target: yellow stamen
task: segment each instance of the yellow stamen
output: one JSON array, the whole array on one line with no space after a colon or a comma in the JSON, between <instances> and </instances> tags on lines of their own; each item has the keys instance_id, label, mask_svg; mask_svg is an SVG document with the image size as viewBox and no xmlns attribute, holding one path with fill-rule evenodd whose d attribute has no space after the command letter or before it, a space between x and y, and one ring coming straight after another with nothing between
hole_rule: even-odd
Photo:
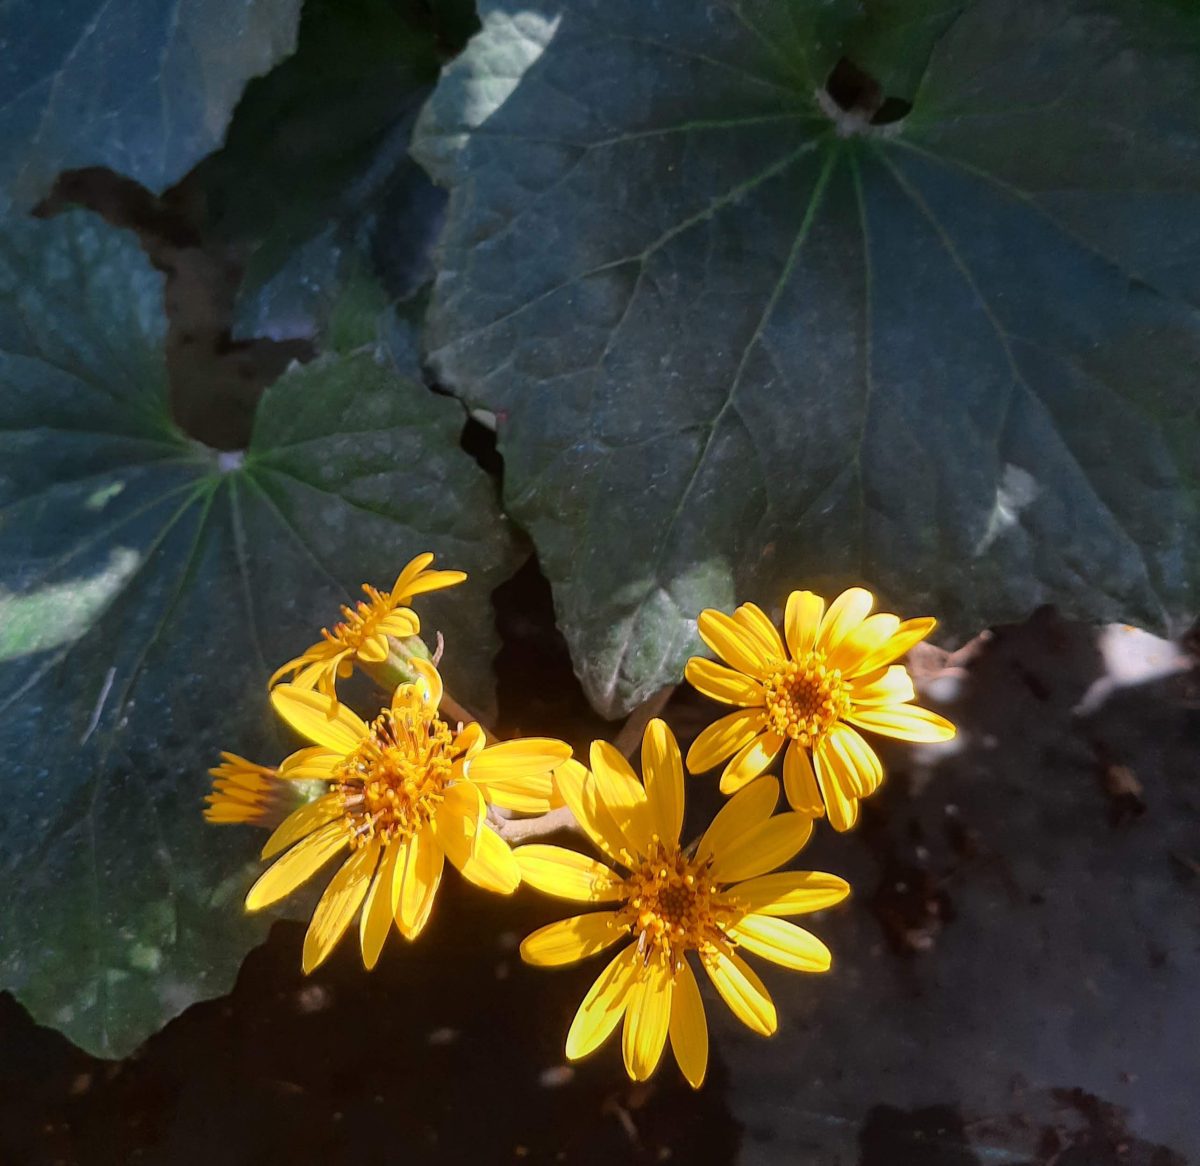
<instances>
[{"instance_id":1,"label":"yellow stamen","mask_svg":"<svg viewBox=\"0 0 1200 1166\"><path fill-rule=\"evenodd\" d=\"M410 837L422 829L435 815L453 772L451 749L453 735L450 727L427 706L415 688L391 709L383 712L371 725L369 735L339 766L334 775L334 786L343 796L344 812L351 828L351 846L357 849L379 836L386 842L397 836Z\"/></svg>"},{"instance_id":2,"label":"yellow stamen","mask_svg":"<svg viewBox=\"0 0 1200 1166\"><path fill-rule=\"evenodd\" d=\"M699 863L689 858L676 847L667 847L655 840L649 853L635 863L625 881L625 903L618 922L628 926L637 939L637 948L645 963L661 957L673 968L681 963L687 950L707 951L715 947L728 952L732 946L721 927L733 919L733 911L712 901L718 890L708 874L709 860Z\"/></svg>"},{"instance_id":3,"label":"yellow stamen","mask_svg":"<svg viewBox=\"0 0 1200 1166\"><path fill-rule=\"evenodd\" d=\"M851 694L838 669L829 669L823 652L813 651L799 659L785 663L764 682L766 710L770 727L778 734L789 737L803 746L810 747L851 709Z\"/></svg>"}]
</instances>

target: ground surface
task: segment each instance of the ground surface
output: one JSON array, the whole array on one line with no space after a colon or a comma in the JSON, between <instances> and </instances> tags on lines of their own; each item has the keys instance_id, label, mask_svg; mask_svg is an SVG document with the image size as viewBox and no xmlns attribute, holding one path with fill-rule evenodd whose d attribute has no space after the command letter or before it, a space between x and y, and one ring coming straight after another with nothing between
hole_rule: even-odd
<instances>
[{"instance_id":1,"label":"ground surface","mask_svg":"<svg viewBox=\"0 0 1200 1166\"><path fill-rule=\"evenodd\" d=\"M596 969L590 965L553 973L523 967L514 951L519 936L557 910L530 893L502 903L448 878L426 937L412 948L392 941L375 973L364 974L349 946L309 979L299 973L300 926L280 924L249 958L230 996L193 1007L124 1063L97 1062L31 1021L11 998L0 995L0 1163L117 1163L668 1162L810 1163L814 1166L1179 1166L1200 1161L1200 991L1200 686L1190 673L1120 690L1085 717L1071 712L1104 669L1093 631L1040 612L1023 626L998 630L966 666L932 681L931 692L965 732L956 752L892 750L888 780L848 839L821 828L800 864L845 874L856 888L852 900L812 924L835 951L835 971L821 978L767 970L782 1020L775 1040L754 1038L708 997L715 1046L708 1084L693 1095L669 1064L649 1086L630 1086L612 1044L583 1066L565 1067L559 1050L570 1016ZM607 728L588 712L550 625L547 589L532 566L499 593L502 730L562 733L580 747ZM682 693L668 711L682 738L696 732L713 710ZM689 821L701 824L719 801L710 778L692 781Z\"/></svg>"}]
</instances>

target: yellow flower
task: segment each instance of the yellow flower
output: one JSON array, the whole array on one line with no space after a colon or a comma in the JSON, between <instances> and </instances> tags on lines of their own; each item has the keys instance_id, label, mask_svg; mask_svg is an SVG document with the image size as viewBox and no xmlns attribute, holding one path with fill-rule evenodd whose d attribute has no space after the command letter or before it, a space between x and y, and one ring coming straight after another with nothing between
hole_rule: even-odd
<instances>
[{"instance_id":1,"label":"yellow flower","mask_svg":"<svg viewBox=\"0 0 1200 1166\"><path fill-rule=\"evenodd\" d=\"M338 854L345 858L316 907L303 947L303 971L312 970L328 956L361 907L359 936L365 966L374 967L393 921L405 938L414 939L426 925L446 858L471 882L498 893L512 893L521 877L509 846L486 824L486 802L524 812L544 812L558 803L550 771L570 758L571 749L560 741L527 738L488 746L476 722L454 730L437 715L443 686L434 666L416 659L417 683L398 686L390 706L369 725L343 705L331 714L328 702L314 691L282 684L270 694L275 709L291 726L316 744L289 757L280 768L282 778L326 780L330 791L290 815L267 841L262 857L282 856L257 881L245 899L248 910L260 910L290 893Z\"/></svg>"},{"instance_id":2,"label":"yellow flower","mask_svg":"<svg viewBox=\"0 0 1200 1166\"><path fill-rule=\"evenodd\" d=\"M820 872L769 872L799 851L812 833L812 818L799 812L771 816L779 796L779 783L771 776L752 783L725 804L693 851L678 843L684 812L683 768L676 740L661 719L648 724L641 749L645 787L613 746L597 741L591 749L592 774L573 761L556 771L555 781L579 823L611 865L553 845L531 844L514 851L525 882L549 894L606 908L550 924L529 935L520 946L523 959L532 964L557 967L593 955L622 940L630 940L593 983L569 1028L565 1054L574 1061L594 1051L624 1020L622 1044L625 1067L633 1080L645 1080L655 1071L668 1038L683 1075L695 1089L702 1084L707 1066L708 1036L703 1004L687 953L693 952L734 1014L758 1034L771 1035L777 1026L776 1010L766 988L738 953L739 948L798 971L828 971L832 957L820 939L780 917L814 911L840 902L850 890L845 880Z\"/></svg>"},{"instance_id":3,"label":"yellow flower","mask_svg":"<svg viewBox=\"0 0 1200 1166\"><path fill-rule=\"evenodd\" d=\"M277 770L250 761L234 753L221 752L222 764L209 770L214 779L213 792L204 799L208 805L203 814L207 820L216 823L241 823L259 825L275 825L282 819L280 807L291 800L283 796L288 787L278 779Z\"/></svg>"},{"instance_id":4,"label":"yellow flower","mask_svg":"<svg viewBox=\"0 0 1200 1166\"><path fill-rule=\"evenodd\" d=\"M354 609L342 605L343 620L330 629L322 629L323 639L280 667L270 678L269 687L288 673L296 673L291 682L295 687L319 690L336 706L335 680L350 676L356 661L365 664L382 664L389 656L389 637L401 638L418 634L420 625L417 615L406 606L416 595L451 586L466 580L466 574L460 571L427 569L435 556L426 552L414 558L403 568L390 591L381 591L368 584L362 585L368 601L358 601Z\"/></svg>"},{"instance_id":5,"label":"yellow flower","mask_svg":"<svg viewBox=\"0 0 1200 1166\"><path fill-rule=\"evenodd\" d=\"M857 587L843 592L825 612L824 600L810 591L794 591L788 598L785 614L786 645L770 619L754 604L743 604L732 617L708 608L698 618L699 631L706 644L732 667L694 656L685 667L691 685L712 699L740 707L704 730L690 748L686 762L692 772L703 772L730 758L721 775L721 792L732 793L765 771L786 747L782 775L787 798L794 809L818 816L827 811L833 828L844 832L857 822L860 798L871 795L883 779L883 769L875 752L854 727L911 742L940 742L954 737L956 728L940 715L908 703L916 698L911 678L904 666L892 663L932 631L937 621L929 617L904 621L892 614L869 614L875 600L869 591Z\"/></svg>"}]
</instances>

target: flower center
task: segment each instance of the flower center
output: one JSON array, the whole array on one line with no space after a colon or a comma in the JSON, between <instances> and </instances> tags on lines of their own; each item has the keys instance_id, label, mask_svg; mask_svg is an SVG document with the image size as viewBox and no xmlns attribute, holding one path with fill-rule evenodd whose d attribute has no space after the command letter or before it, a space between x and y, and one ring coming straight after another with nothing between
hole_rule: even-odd
<instances>
[{"instance_id":1,"label":"flower center","mask_svg":"<svg viewBox=\"0 0 1200 1166\"><path fill-rule=\"evenodd\" d=\"M331 629L322 629L322 634L327 641L339 647L356 651L367 638L374 635L378 621L389 612L390 595L380 591L366 583L363 587L370 601L358 601L353 609L345 604L341 608L343 619Z\"/></svg>"},{"instance_id":2,"label":"flower center","mask_svg":"<svg viewBox=\"0 0 1200 1166\"><path fill-rule=\"evenodd\" d=\"M687 950L703 950L716 946L728 949L729 943L721 929L721 921L730 913L712 902L717 889L708 873L709 862L697 863L676 849L656 843L651 853L636 864L625 881L626 898L620 921L628 926L637 938L639 951L647 963L654 957L665 958L675 967Z\"/></svg>"},{"instance_id":3,"label":"flower center","mask_svg":"<svg viewBox=\"0 0 1200 1166\"><path fill-rule=\"evenodd\" d=\"M765 702L770 729L781 735L787 736L805 746L811 746L851 709L849 689L844 683L839 670L827 668L823 652L810 652L805 657L786 663L765 682Z\"/></svg>"},{"instance_id":4,"label":"flower center","mask_svg":"<svg viewBox=\"0 0 1200 1166\"><path fill-rule=\"evenodd\" d=\"M342 793L346 815L353 827L352 847L364 846L377 836L388 842L397 835L408 837L420 831L433 817L451 779L453 768L451 729L413 692L405 705L382 713L371 725L369 736L342 762L335 774L336 788Z\"/></svg>"}]
</instances>

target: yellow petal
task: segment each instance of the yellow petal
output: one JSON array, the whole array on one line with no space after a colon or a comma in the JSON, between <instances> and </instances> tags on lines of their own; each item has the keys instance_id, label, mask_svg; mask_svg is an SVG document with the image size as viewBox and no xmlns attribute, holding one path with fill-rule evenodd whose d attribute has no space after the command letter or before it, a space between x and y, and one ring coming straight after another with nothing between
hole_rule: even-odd
<instances>
[{"instance_id":1,"label":"yellow petal","mask_svg":"<svg viewBox=\"0 0 1200 1166\"><path fill-rule=\"evenodd\" d=\"M398 903L395 912L398 927L405 938L411 940L417 937L428 922L444 868L444 851L434 830L428 826L408 842L403 870Z\"/></svg>"},{"instance_id":2,"label":"yellow petal","mask_svg":"<svg viewBox=\"0 0 1200 1166\"><path fill-rule=\"evenodd\" d=\"M427 551L413 557L400 571L390 591L390 595L399 603L400 597L408 595L408 590L434 560L435 556Z\"/></svg>"},{"instance_id":3,"label":"yellow petal","mask_svg":"<svg viewBox=\"0 0 1200 1166\"><path fill-rule=\"evenodd\" d=\"M570 759L571 748L561 741L533 738L508 741L486 747L469 761L466 771L468 779L482 789L489 802L518 812L543 813L561 803L552 776L554 770Z\"/></svg>"},{"instance_id":4,"label":"yellow petal","mask_svg":"<svg viewBox=\"0 0 1200 1166\"><path fill-rule=\"evenodd\" d=\"M818 742L814 756L814 766L830 824L840 833L851 829L857 821L859 812L859 803L856 793L858 780L856 772L848 768L840 754L829 748L828 736Z\"/></svg>"},{"instance_id":5,"label":"yellow petal","mask_svg":"<svg viewBox=\"0 0 1200 1166\"><path fill-rule=\"evenodd\" d=\"M617 954L592 985L581 1004L572 1022L566 1040L565 1052L569 1060L578 1060L596 1049L612 1032L624 1014L640 960L636 946L631 944Z\"/></svg>"},{"instance_id":6,"label":"yellow petal","mask_svg":"<svg viewBox=\"0 0 1200 1166\"><path fill-rule=\"evenodd\" d=\"M814 648L825 608L824 599L810 591L795 591L788 596L785 612L785 632L787 643L793 658L801 659Z\"/></svg>"},{"instance_id":7,"label":"yellow petal","mask_svg":"<svg viewBox=\"0 0 1200 1166\"><path fill-rule=\"evenodd\" d=\"M748 743L731 759L721 775L720 784L721 793L732 794L763 773L774 761L782 750L788 739L768 730L759 735Z\"/></svg>"},{"instance_id":8,"label":"yellow petal","mask_svg":"<svg viewBox=\"0 0 1200 1166\"><path fill-rule=\"evenodd\" d=\"M860 708L906 703L916 698L913 684L907 669L902 665L894 665L857 676L850 684L850 693L853 706Z\"/></svg>"},{"instance_id":9,"label":"yellow petal","mask_svg":"<svg viewBox=\"0 0 1200 1166\"><path fill-rule=\"evenodd\" d=\"M685 678L697 690L710 698L723 703L748 707L763 706L764 694L761 683L743 673L702 657L691 657L685 667Z\"/></svg>"},{"instance_id":10,"label":"yellow petal","mask_svg":"<svg viewBox=\"0 0 1200 1166\"><path fill-rule=\"evenodd\" d=\"M356 714L342 704L331 714L330 701L319 693L289 685L279 685L272 690L270 696L271 702L277 713L295 730L315 743L344 754L352 752L368 734L368 727Z\"/></svg>"},{"instance_id":11,"label":"yellow petal","mask_svg":"<svg viewBox=\"0 0 1200 1166\"><path fill-rule=\"evenodd\" d=\"M432 662L413 657L407 662L417 678L417 686L426 705L433 709L440 706L444 693L443 681L435 665ZM393 696L393 708L399 699L405 686L400 685Z\"/></svg>"},{"instance_id":12,"label":"yellow petal","mask_svg":"<svg viewBox=\"0 0 1200 1166\"><path fill-rule=\"evenodd\" d=\"M751 914L727 930L729 935L748 951L793 970L816 972L826 972L831 965L831 954L825 944L809 932L783 919Z\"/></svg>"},{"instance_id":13,"label":"yellow petal","mask_svg":"<svg viewBox=\"0 0 1200 1166\"><path fill-rule=\"evenodd\" d=\"M783 765L783 782L786 799L793 809L813 817L824 817L825 810L808 749L793 740L788 746Z\"/></svg>"},{"instance_id":14,"label":"yellow petal","mask_svg":"<svg viewBox=\"0 0 1200 1166\"><path fill-rule=\"evenodd\" d=\"M708 1033L701 995L690 965L684 959L676 970L671 1005L669 1036L675 1058L685 1078L694 1089L700 1089L705 1076L708 1056Z\"/></svg>"},{"instance_id":15,"label":"yellow petal","mask_svg":"<svg viewBox=\"0 0 1200 1166\"><path fill-rule=\"evenodd\" d=\"M711 769L746 746L765 728L766 718L763 708L735 711L722 717L707 727L696 737L687 754L687 767L691 773L701 773Z\"/></svg>"},{"instance_id":16,"label":"yellow petal","mask_svg":"<svg viewBox=\"0 0 1200 1166\"><path fill-rule=\"evenodd\" d=\"M438 570L426 572L421 578L415 580L404 591L400 593L405 601L411 600L417 595L459 584L468 578L467 573L457 570Z\"/></svg>"},{"instance_id":17,"label":"yellow petal","mask_svg":"<svg viewBox=\"0 0 1200 1166\"><path fill-rule=\"evenodd\" d=\"M594 782L585 767L578 761L572 760L555 770L554 779L557 790L581 827L594 844L611 858L619 859L621 850L625 847L625 840L613 817L597 799Z\"/></svg>"},{"instance_id":18,"label":"yellow petal","mask_svg":"<svg viewBox=\"0 0 1200 1166\"><path fill-rule=\"evenodd\" d=\"M851 723L874 732L901 740L920 743L934 743L952 739L956 734L956 728L952 723L932 711L912 705L904 705L888 708L854 710L845 718Z\"/></svg>"},{"instance_id":19,"label":"yellow petal","mask_svg":"<svg viewBox=\"0 0 1200 1166\"><path fill-rule=\"evenodd\" d=\"M884 776L881 762L873 749L854 729L844 724L835 724L829 732L824 746L838 757L836 763L838 770L847 775L847 792L861 798L871 795L880 785Z\"/></svg>"},{"instance_id":20,"label":"yellow petal","mask_svg":"<svg viewBox=\"0 0 1200 1166\"><path fill-rule=\"evenodd\" d=\"M651 841L650 813L643 787L634 774L627 760L609 742L593 741L590 753L592 777L598 800L611 814L627 843L629 849L639 853L645 852Z\"/></svg>"},{"instance_id":21,"label":"yellow petal","mask_svg":"<svg viewBox=\"0 0 1200 1166\"><path fill-rule=\"evenodd\" d=\"M606 911L572 917L545 926L532 933L521 943L520 953L525 962L540 966L558 966L575 962L601 951L630 934L628 928L618 924L618 912Z\"/></svg>"},{"instance_id":22,"label":"yellow petal","mask_svg":"<svg viewBox=\"0 0 1200 1166\"><path fill-rule=\"evenodd\" d=\"M758 827L769 818L778 801L779 783L773 776L755 780L728 800L714 818L698 844L696 856L700 861L723 852L746 833Z\"/></svg>"},{"instance_id":23,"label":"yellow petal","mask_svg":"<svg viewBox=\"0 0 1200 1166\"><path fill-rule=\"evenodd\" d=\"M566 848L545 844L531 844L519 847L513 853L523 879L531 886L544 893L573 901L598 903L616 901L621 898L621 883L611 870L587 856Z\"/></svg>"},{"instance_id":24,"label":"yellow petal","mask_svg":"<svg viewBox=\"0 0 1200 1166\"><path fill-rule=\"evenodd\" d=\"M304 940L302 960L303 971L308 974L326 959L347 929L367 893L378 860L380 846L377 838L354 851L334 876L318 903Z\"/></svg>"},{"instance_id":25,"label":"yellow petal","mask_svg":"<svg viewBox=\"0 0 1200 1166\"><path fill-rule=\"evenodd\" d=\"M930 616L903 621L890 639L875 652L859 664L860 671L865 672L890 663L898 659L918 643L925 639L936 627L937 621Z\"/></svg>"},{"instance_id":26,"label":"yellow petal","mask_svg":"<svg viewBox=\"0 0 1200 1166\"><path fill-rule=\"evenodd\" d=\"M356 652L357 658L365 663L378 664L387 660L390 648L386 634L377 633L364 639L360 644Z\"/></svg>"},{"instance_id":27,"label":"yellow petal","mask_svg":"<svg viewBox=\"0 0 1200 1166\"><path fill-rule=\"evenodd\" d=\"M733 619L752 634L765 659L780 664L787 659L787 653L782 639L774 624L762 609L752 603L746 603L739 606L733 614Z\"/></svg>"},{"instance_id":28,"label":"yellow petal","mask_svg":"<svg viewBox=\"0 0 1200 1166\"><path fill-rule=\"evenodd\" d=\"M751 968L736 954L726 955L718 950L705 955L704 966L712 982L735 1016L754 1031L767 1036L773 1034L777 1027L777 1015L775 1007L764 985Z\"/></svg>"},{"instance_id":29,"label":"yellow petal","mask_svg":"<svg viewBox=\"0 0 1200 1166\"><path fill-rule=\"evenodd\" d=\"M399 839L393 839L384 849L381 861L365 898L360 919L360 943L365 968L369 971L375 967L393 920L393 911L391 897L397 863L404 849Z\"/></svg>"},{"instance_id":30,"label":"yellow petal","mask_svg":"<svg viewBox=\"0 0 1200 1166\"><path fill-rule=\"evenodd\" d=\"M813 830L812 818L805 814L787 812L773 817L737 837L727 846L716 854L710 872L716 882L737 882L755 877L773 869L790 860L807 842Z\"/></svg>"},{"instance_id":31,"label":"yellow petal","mask_svg":"<svg viewBox=\"0 0 1200 1166\"><path fill-rule=\"evenodd\" d=\"M481 825L472 839L462 828L463 819L447 816L443 810L434 821L435 833L449 860L467 880L487 890L500 894L511 894L521 882L521 873L511 849L489 826Z\"/></svg>"},{"instance_id":32,"label":"yellow petal","mask_svg":"<svg viewBox=\"0 0 1200 1166\"><path fill-rule=\"evenodd\" d=\"M252 911L264 908L284 897L308 879L334 855L348 845L348 832L341 820L332 822L310 834L286 853L262 874L247 894L246 909Z\"/></svg>"},{"instance_id":33,"label":"yellow petal","mask_svg":"<svg viewBox=\"0 0 1200 1166\"><path fill-rule=\"evenodd\" d=\"M417 634L419 630L419 621L413 612L406 608L401 608L390 613L376 624L377 631L386 636L402 639Z\"/></svg>"},{"instance_id":34,"label":"yellow petal","mask_svg":"<svg viewBox=\"0 0 1200 1166\"><path fill-rule=\"evenodd\" d=\"M481 726L476 722L468 722L455 735L452 750L455 754L462 753L472 760L486 745L486 736Z\"/></svg>"},{"instance_id":35,"label":"yellow petal","mask_svg":"<svg viewBox=\"0 0 1200 1166\"><path fill-rule=\"evenodd\" d=\"M279 775L290 780L329 780L333 775L334 770L345 758L345 754L319 746L311 746L295 752L285 759L279 767Z\"/></svg>"},{"instance_id":36,"label":"yellow petal","mask_svg":"<svg viewBox=\"0 0 1200 1166\"><path fill-rule=\"evenodd\" d=\"M822 621L816 646L824 652L827 657L831 656L845 637L855 630L869 614L875 600L870 592L862 588L851 588L839 595L831 604Z\"/></svg>"},{"instance_id":37,"label":"yellow petal","mask_svg":"<svg viewBox=\"0 0 1200 1166\"><path fill-rule=\"evenodd\" d=\"M698 619L698 631L709 648L735 669L761 680L769 671L773 671L775 662L767 656L753 633L730 616L713 609L704 609Z\"/></svg>"},{"instance_id":38,"label":"yellow petal","mask_svg":"<svg viewBox=\"0 0 1200 1166\"><path fill-rule=\"evenodd\" d=\"M625 1016L622 1044L623 1057L628 1074L635 1081L646 1081L657 1067L664 1049L668 1032L673 991L672 977L665 961L656 959L643 969L631 990Z\"/></svg>"},{"instance_id":39,"label":"yellow petal","mask_svg":"<svg viewBox=\"0 0 1200 1166\"><path fill-rule=\"evenodd\" d=\"M862 662L868 659L885 644L899 627L899 617L889 613L878 613L867 618L845 637L830 657L830 665L840 670L845 677L855 676L862 672Z\"/></svg>"},{"instance_id":40,"label":"yellow petal","mask_svg":"<svg viewBox=\"0 0 1200 1166\"><path fill-rule=\"evenodd\" d=\"M305 805L292 812L269 837L261 852L261 858L268 859L281 852L311 833L342 815L345 806L341 793L331 793Z\"/></svg>"},{"instance_id":41,"label":"yellow petal","mask_svg":"<svg viewBox=\"0 0 1200 1166\"><path fill-rule=\"evenodd\" d=\"M644 733L642 748L642 769L652 829L664 843L678 843L684 812L684 788L682 760L677 742L669 727L658 717L649 722Z\"/></svg>"},{"instance_id":42,"label":"yellow petal","mask_svg":"<svg viewBox=\"0 0 1200 1166\"><path fill-rule=\"evenodd\" d=\"M822 872L794 871L784 871L764 875L739 883L720 896L720 902L732 905L745 912L768 916L783 916L813 912L830 907L842 901L850 893L850 885L840 877Z\"/></svg>"},{"instance_id":43,"label":"yellow petal","mask_svg":"<svg viewBox=\"0 0 1200 1166\"><path fill-rule=\"evenodd\" d=\"M546 738L519 738L487 746L471 763L470 776L473 781L484 782L519 779L527 776L548 774L572 758L572 748L563 741Z\"/></svg>"}]
</instances>

